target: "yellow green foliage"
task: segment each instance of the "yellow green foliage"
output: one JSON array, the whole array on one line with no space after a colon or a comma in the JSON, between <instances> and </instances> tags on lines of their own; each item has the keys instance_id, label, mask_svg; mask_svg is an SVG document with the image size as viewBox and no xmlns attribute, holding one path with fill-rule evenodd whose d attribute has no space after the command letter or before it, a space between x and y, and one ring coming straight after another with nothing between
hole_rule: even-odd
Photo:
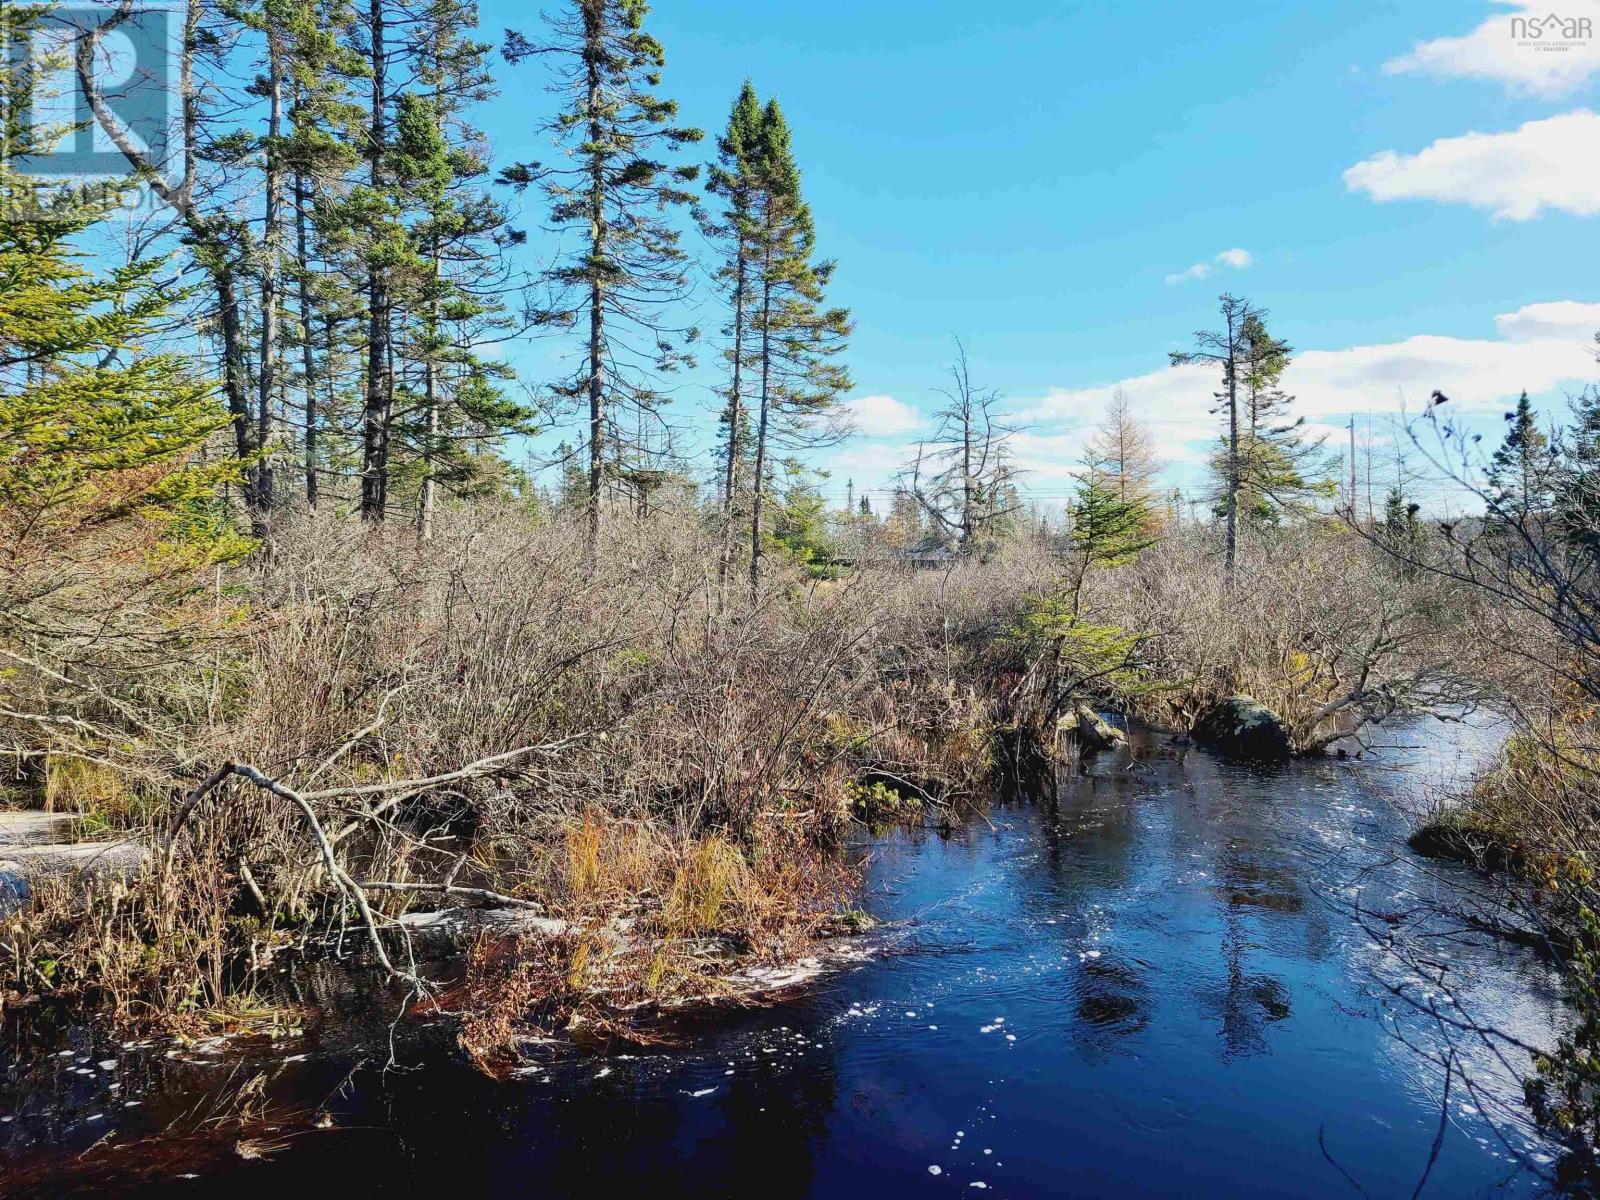
<instances>
[{"instance_id":1,"label":"yellow green foliage","mask_svg":"<svg viewBox=\"0 0 1600 1200\"><path fill-rule=\"evenodd\" d=\"M176 298L158 285L159 260L93 272L71 242L91 222L71 213L58 220L0 222L0 539L13 554L70 554L74 544L88 543L96 556L162 573L237 557L249 550L249 541L233 533L217 499L221 485L237 476L236 462L199 462L198 450L228 422L209 382L195 377L182 359L166 353L145 353L142 345ZM0 175L0 203L7 194L7 179Z\"/></svg>"},{"instance_id":2,"label":"yellow green foliage","mask_svg":"<svg viewBox=\"0 0 1600 1200\"><path fill-rule=\"evenodd\" d=\"M851 810L867 821L901 820L919 814L921 810L921 801L913 796L907 796L880 781L876 781L869 785L851 784L847 788L848 799Z\"/></svg>"},{"instance_id":3,"label":"yellow green foliage","mask_svg":"<svg viewBox=\"0 0 1600 1200\"><path fill-rule=\"evenodd\" d=\"M1023 651L1030 660L1044 654L1050 658L1056 678L1073 685L1091 681L1099 688L1128 692L1136 691L1142 682L1136 663L1137 651L1146 638L1118 626L1087 621L1076 612L1071 598L1059 593L1028 597L1023 611L1001 640Z\"/></svg>"}]
</instances>

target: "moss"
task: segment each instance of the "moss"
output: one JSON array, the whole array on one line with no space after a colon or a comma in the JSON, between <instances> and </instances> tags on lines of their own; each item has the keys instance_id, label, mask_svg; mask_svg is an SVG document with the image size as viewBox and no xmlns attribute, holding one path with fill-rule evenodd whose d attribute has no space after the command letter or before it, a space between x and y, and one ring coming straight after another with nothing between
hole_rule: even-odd
<instances>
[{"instance_id":1,"label":"moss","mask_svg":"<svg viewBox=\"0 0 1600 1200\"><path fill-rule=\"evenodd\" d=\"M887 823L920 818L923 806L920 798L906 795L892 786L878 779L877 781L849 785L848 794L851 811L862 819L870 823Z\"/></svg>"}]
</instances>

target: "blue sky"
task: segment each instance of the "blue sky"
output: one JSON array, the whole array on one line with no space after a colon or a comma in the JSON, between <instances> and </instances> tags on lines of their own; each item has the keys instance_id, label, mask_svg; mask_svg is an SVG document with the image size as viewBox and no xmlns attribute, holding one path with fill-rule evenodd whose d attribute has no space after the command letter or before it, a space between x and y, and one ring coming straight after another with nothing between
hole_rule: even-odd
<instances>
[{"instance_id":1,"label":"blue sky","mask_svg":"<svg viewBox=\"0 0 1600 1200\"><path fill-rule=\"evenodd\" d=\"M680 101L686 119L715 133L744 77L785 105L824 253L839 260L834 299L852 308L858 325L849 356L863 436L823 460L834 471L824 490L883 489L908 450L960 334L982 382L1000 389L1033 426L1020 445L1031 492L1050 499L1064 491L1083 433L1119 381L1161 437L1173 484L1193 486L1208 432L1209 380L1164 368L1166 353L1213 320L1218 291L1236 290L1273 311L1273 330L1307 353L1289 377L1311 421L1341 427L1349 412L1389 414L1438 386L1494 427L1506 396L1526 385L1552 414L1593 371L1583 343L1600 323L1593 217L1600 208L1600 118L1590 116L1600 71L1600 35L1556 52L1520 45L1509 24L1522 5L1435 0L1216 6L1178 3L982 6L943 0L882 0L827 9L793 0L661 0L648 22L668 51L665 91ZM551 106L537 62L501 70L505 93L480 115L499 153L524 159L541 155L529 116ZM680 420L705 427L708 375L687 378L675 399ZM525 2L484 0L485 35L536 20ZM536 378L558 347L534 344L513 355ZM1600 0L1563 5L1600 31Z\"/></svg>"}]
</instances>

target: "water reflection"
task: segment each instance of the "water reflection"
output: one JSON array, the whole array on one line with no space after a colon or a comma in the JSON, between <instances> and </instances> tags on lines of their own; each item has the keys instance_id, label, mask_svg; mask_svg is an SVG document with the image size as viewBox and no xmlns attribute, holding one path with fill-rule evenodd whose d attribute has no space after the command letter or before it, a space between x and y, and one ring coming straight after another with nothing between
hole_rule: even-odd
<instances>
[{"instance_id":1,"label":"water reflection","mask_svg":"<svg viewBox=\"0 0 1600 1200\"><path fill-rule=\"evenodd\" d=\"M1443 907L1469 879L1404 854L1405 817L1394 801L1464 752L1429 741L1420 766L1325 763L1264 772L1237 769L1149 736L1030 802L1004 806L955 830L898 832L874 850L869 906L891 922L889 953L777 1010L728 1016L689 1037L693 1050L556 1051L525 1077L497 1084L463 1066L441 1030L414 1035L391 1068L381 1025L368 1032L371 1060L309 1046L305 1062L276 1067L268 1093L278 1125L264 1157L195 1152L156 1175L86 1178L79 1190L136 1194L186 1172L196 1194L307 1191L337 1177L348 1194L409 1194L859 1197L975 1189L998 1195L1346 1196L1353 1178L1370 1196L1412 1194L1439 1126L1444 1061L1462 1064L1473 1084L1456 1083L1428 1194L1534 1193L1555 1152L1537 1140L1521 1114L1518 1054L1468 1038L1440 1013L1489 1014L1530 1043L1546 1043L1562 1014L1548 970L1526 954L1466 938L1430 941L1426 920L1369 928L1352 911L1412 912ZM146 1107L107 1109L104 1072L78 1075L77 1055L32 1070L50 1080L11 1078L0 1101L0 1140L15 1167L54 1144L79 1153L110 1127L131 1143L236 1069L126 1052L123 1096L138 1093ZM361 1023L354 1012L323 1044L337 1046ZM69 1194L78 1184L60 1175L38 1194Z\"/></svg>"}]
</instances>

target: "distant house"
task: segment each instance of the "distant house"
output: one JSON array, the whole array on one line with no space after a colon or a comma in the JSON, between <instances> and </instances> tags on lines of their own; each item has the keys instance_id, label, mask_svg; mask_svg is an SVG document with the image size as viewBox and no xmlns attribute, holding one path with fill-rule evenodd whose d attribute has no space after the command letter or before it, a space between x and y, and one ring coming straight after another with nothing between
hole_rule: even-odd
<instances>
[{"instance_id":1,"label":"distant house","mask_svg":"<svg viewBox=\"0 0 1600 1200\"><path fill-rule=\"evenodd\" d=\"M901 564L909 565L918 569L944 569L956 563L963 557L955 545L932 538L927 538L911 546L900 549L877 548L866 553L842 553L828 558L813 560L811 567L854 568L861 566L879 568Z\"/></svg>"},{"instance_id":2,"label":"distant house","mask_svg":"<svg viewBox=\"0 0 1600 1200\"><path fill-rule=\"evenodd\" d=\"M903 550L900 555L903 561L920 569L941 569L953 565L961 556L956 547L945 541L934 538L926 538L921 541Z\"/></svg>"}]
</instances>

